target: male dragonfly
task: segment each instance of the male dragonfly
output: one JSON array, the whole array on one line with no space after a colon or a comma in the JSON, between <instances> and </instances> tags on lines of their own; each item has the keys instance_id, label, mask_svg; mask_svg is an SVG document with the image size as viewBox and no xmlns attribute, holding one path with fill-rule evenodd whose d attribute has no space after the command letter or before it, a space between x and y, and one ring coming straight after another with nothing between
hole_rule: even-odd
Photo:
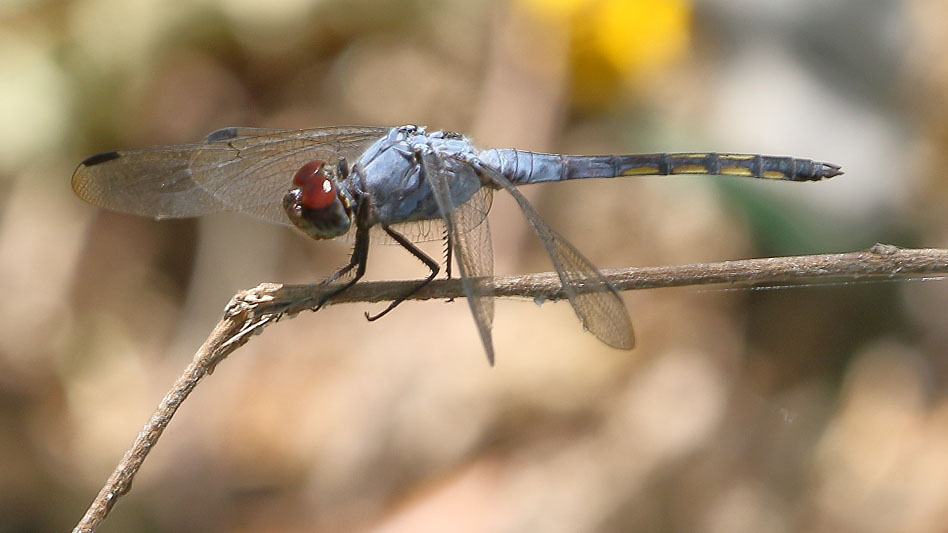
<instances>
[{"instance_id":1,"label":"male dragonfly","mask_svg":"<svg viewBox=\"0 0 948 533\"><path fill-rule=\"evenodd\" d=\"M727 175L790 181L816 181L843 173L837 165L807 159L741 154L698 153L574 156L505 149L477 150L466 136L449 131L426 132L423 127L409 125L397 127L331 127L297 130L234 127L217 130L198 143L105 152L89 157L78 166L72 177L73 190L85 201L108 209L160 219L198 216L219 211L236 211L278 224L292 225L314 239L354 238L354 247L349 263L322 282L334 287L316 308L357 282L365 272L370 240L397 242L431 270L427 277L368 320L378 319L432 280L439 271L439 264L412 243L443 238L447 241L446 267L450 276L452 250L463 287L491 366L495 360L491 334L494 311L491 284L493 257L487 216L494 190L503 189L513 196L549 253L565 294L585 328L610 347L632 349L634 337L630 318L616 290L577 249L546 224L516 187L525 184L587 178L689 174Z\"/></svg>"}]
</instances>

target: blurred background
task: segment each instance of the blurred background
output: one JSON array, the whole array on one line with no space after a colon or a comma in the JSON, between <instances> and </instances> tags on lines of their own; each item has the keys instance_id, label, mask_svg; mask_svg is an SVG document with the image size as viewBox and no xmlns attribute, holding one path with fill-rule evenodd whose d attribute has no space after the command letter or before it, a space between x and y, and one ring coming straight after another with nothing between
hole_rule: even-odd
<instances>
[{"instance_id":1,"label":"blurred background","mask_svg":"<svg viewBox=\"0 0 948 533\"><path fill-rule=\"evenodd\" d=\"M73 168L86 156L109 149L195 141L211 130L232 125L296 128L343 124L419 124L465 132L483 146L577 153L737 151L813 158L842 164L847 174L826 182L802 184L701 176L592 181L529 187L525 192L545 218L601 268L656 265L866 249L874 243L948 248L948 32L948 4L937 0L778 0L518 0L485 2L350 0L4 0L0 5L0 283L5 300L0 309L0 531L64 531L73 526L236 291L263 282L317 282L347 261L345 242L320 242L234 214L161 222L101 211L77 200L68 185ZM948 509L948 282L935 280L821 285L775 290L668 289L625 293L639 343L633 352L614 351L584 333L567 303L498 302L494 335L498 363L489 369L466 303L409 302L374 324L361 315L382 305L340 305L280 322L227 359L184 405L101 531L708 531L944 531ZM512 200L498 193L491 216L497 274L548 271L549 260ZM426 269L401 248L380 246L371 249L368 279L417 279Z\"/></svg>"}]
</instances>

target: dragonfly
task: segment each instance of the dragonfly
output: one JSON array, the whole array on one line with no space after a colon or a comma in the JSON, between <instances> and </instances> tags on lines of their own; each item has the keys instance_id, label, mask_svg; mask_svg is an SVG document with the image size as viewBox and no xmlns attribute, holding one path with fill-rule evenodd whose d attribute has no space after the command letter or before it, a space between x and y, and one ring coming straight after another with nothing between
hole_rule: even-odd
<instances>
[{"instance_id":1,"label":"dragonfly","mask_svg":"<svg viewBox=\"0 0 948 533\"><path fill-rule=\"evenodd\" d=\"M331 288L315 308L357 283L366 270L370 242L398 244L427 266L429 274L379 313L365 316L372 321L386 314L438 276L441 264L415 246L419 241L446 240L445 268L450 278L453 253L460 280L490 365L495 363L491 333L495 310L492 292L493 256L487 216L495 190L504 190L514 198L550 256L565 295L585 329L612 348L633 349L635 339L629 314L616 289L589 260L542 219L518 189L521 185L578 179L689 174L725 175L791 181L815 181L843 174L839 165L801 158L725 153L666 153L619 155L561 155L508 148L478 150L464 134L448 131L427 132L424 127L406 125L395 127L336 126L297 130L239 127L220 128L196 143L103 152L83 160L72 175L72 188L81 199L107 209L159 219L193 217L226 210L297 229L317 240L344 238L354 243L349 262L322 282Z\"/></svg>"}]
</instances>

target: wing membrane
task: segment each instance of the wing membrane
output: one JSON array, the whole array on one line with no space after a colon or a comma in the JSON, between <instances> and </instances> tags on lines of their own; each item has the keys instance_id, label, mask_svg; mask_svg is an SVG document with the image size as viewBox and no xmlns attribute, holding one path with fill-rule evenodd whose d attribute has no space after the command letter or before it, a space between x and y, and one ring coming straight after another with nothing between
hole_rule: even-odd
<instances>
[{"instance_id":1,"label":"wing membrane","mask_svg":"<svg viewBox=\"0 0 948 533\"><path fill-rule=\"evenodd\" d=\"M398 223L391 225L391 228L415 243L441 240L446 237L445 227L443 219L430 219ZM492 204L493 190L488 188L482 188L475 196L476 206L465 207L466 213L464 217L457 216L458 231L462 233L469 232L479 227L480 223L485 222ZM373 226L370 230L372 244L392 245L397 243L379 226ZM356 228L353 227L347 234L338 238L346 242L355 242Z\"/></svg>"},{"instance_id":2,"label":"wing membrane","mask_svg":"<svg viewBox=\"0 0 948 533\"><path fill-rule=\"evenodd\" d=\"M191 217L225 210L226 206L193 180L188 164L191 155L201 144L156 147L105 153L90 157L80 164L73 174L72 185L76 194L86 202L112 210L138 215L159 218L176 218Z\"/></svg>"},{"instance_id":3,"label":"wing membrane","mask_svg":"<svg viewBox=\"0 0 948 533\"><path fill-rule=\"evenodd\" d=\"M322 159L333 165L340 156L352 161L386 132L388 128L368 127L329 127L303 130L284 130L253 128L227 128L211 133L200 143L156 147L104 153L87 159L74 171L72 183L77 195L90 203L113 210L158 218L190 217L226 210L241 212L278 224L289 225L281 208L282 197L299 167L312 159Z\"/></svg>"},{"instance_id":4,"label":"wing membrane","mask_svg":"<svg viewBox=\"0 0 948 533\"><path fill-rule=\"evenodd\" d=\"M518 189L496 170L475 162L475 166L489 178L512 195L537 233L548 253L560 278L565 293L585 329L591 332L606 345L621 349L632 349L635 341L631 321L624 304L614 287L602 275L596 267L565 239L546 224Z\"/></svg>"},{"instance_id":5,"label":"wing membrane","mask_svg":"<svg viewBox=\"0 0 948 533\"><path fill-rule=\"evenodd\" d=\"M494 305L491 281L493 274L493 255L488 222L485 218L492 192L488 189L482 188L463 204L456 207L452 199L450 180L452 175L437 155L429 153L421 156L421 164L443 217L460 273L460 278L490 364L495 363L491 332L494 315ZM469 227L468 231L462 231L461 227Z\"/></svg>"}]
</instances>

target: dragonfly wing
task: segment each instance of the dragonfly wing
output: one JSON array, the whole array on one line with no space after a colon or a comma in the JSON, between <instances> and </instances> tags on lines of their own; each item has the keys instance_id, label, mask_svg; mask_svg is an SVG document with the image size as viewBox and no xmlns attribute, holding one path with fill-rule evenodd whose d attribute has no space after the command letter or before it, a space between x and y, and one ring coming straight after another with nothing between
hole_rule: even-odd
<instances>
[{"instance_id":1,"label":"dragonfly wing","mask_svg":"<svg viewBox=\"0 0 948 533\"><path fill-rule=\"evenodd\" d=\"M203 148L192 153L189 163L193 179L215 198L233 210L275 223L288 224L282 205L282 198L288 189L297 170L310 161L318 159L334 166L341 157L353 162L373 143L387 132L389 128L344 126L298 130L278 130L247 128L226 128L210 134Z\"/></svg>"},{"instance_id":2,"label":"dragonfly wing","mask_svg":"<svg viewBox=\"0 0 948 533\"><path fill-rule=\"evenodd\" d=\"M561 281L563 289L574 310L586 329L607 345L621 349L632 349L635 343L631 320L620 296L610 282L604 278L598 269L564 238L547 225L518 189L508 179L491 167L475 162L475 166L487 177L512 195L537 233L541 241L548 252Z\"/></svg>"},{"instance_id":3,"label":"dragonfly wing","mask_svg":"<svg viewBox=\"0 0 948 533\"><path fill-rule=\"evenodd\" d=\"M445 226L460 273L460 278L490 364L494 365L494 353L491 332L494 315L494 305L491 281L493 274L493 257L489 226L485 218L492 193L491 189L481 188L463 204L455 207L452 197L450 180L453 174L445 169L443 162L437 155L429 153L421 156L422 167L443 217Z\"/></svg>"},{"instance_id":4,"label":"dragonfly wing","mask_svg":"<svg viewBox=\"0 0 948 533\"><path fill-rule=\"evenodd\" d=\"M202 144L189 144L107 152L89 157L78 166L72 177L72 186L76 194L86 202L108 209L132 214L157 218L173 218L192 217L225 210L227 205L217 199L193 179L188 163L192 153L200 148Z\"/></svg>"},{"instance_id":5,"label":"dragonfly wing","mask_svg":"<svg viewBox=\"0 0 948 533\"><path fill-rule=\"evenodd\" d=\"M391 228L411 241L416 243L443 240L447 234L443 220L439 218L391 224ZM458 231L462 233L470 232L486 221L486 218L492 204L493 190L488 188L483 188L474 196L479 196L476 209L472 206L464 217L457 216ZM372 244L392 245L397 243L377 224L370 229L370 233ZM356 228L353 227L346 235L337 238L345 242L355 242Z\"/></svg>"},{"instance_id":6,"label":"dragonfly wing","mask_svg":"<svg viewBox=\"0 0 948 533\"><path fill-rule=\"evenodd\" d=\"M72 182L74 190L82 199L99 206L119 211L158 218L192 217L225 210L241 212L278 224L289 225L282 208L282 197L289 188L295 173L306 162L319 158L333 165L342 156L352 161L389 129L374 127L333 127L302 130L284 130L234 127L217 130L198 143L109 152L87 158L74 172Z\"/></svg>"}]
</instances>

